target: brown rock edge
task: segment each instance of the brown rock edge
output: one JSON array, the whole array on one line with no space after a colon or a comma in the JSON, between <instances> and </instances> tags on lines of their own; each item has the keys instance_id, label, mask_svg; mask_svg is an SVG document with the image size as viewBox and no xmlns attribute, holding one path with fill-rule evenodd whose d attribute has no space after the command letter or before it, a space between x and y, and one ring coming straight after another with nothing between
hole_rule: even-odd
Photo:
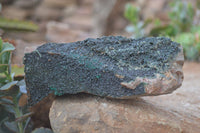
<instances>
[{"instance_id":1,"label":"brown rock edge","mask_svg":"<svg viewBox=\"0 0 200 133\"><path fill-rule=\"evenodd\" d=\"M185 115L181 115L177 112L170 112L164 109L147 102L140 98L132 100L105 99L94 96L81 94L82 95L76 96L60 97L55 100L50 110L50 120L52 128L55 133L80 133L85 133L89 132L94 133L197 133L200 131L199 118L195 118L190 116Z\"/></svg>"},{"instance_id":2,"label":"brown rock edge","mask_svg":"<svg viewBox=\"0 0 200 133\"><path fill-rule=\"evenodd\" d=\"M143 78L139 77L134 80L135 81L126 82L122 82L121 85L125 87L130 89L134 89L141 83L145 83L145 91L147 94L145 95L151 95L155 96L156 95L172 93L175 89L179 88L182 84L184 76L183 75L182 69L184 62L183 48L180 45L181 53L180 51L174 60L174 61L172 64L171 68L168 69L170 70L163 74L165 75L164 78L161 74L157 74L156 77L157 78ZM122 99L124 99L123 97Z\"/></svg>"}]
</instances>

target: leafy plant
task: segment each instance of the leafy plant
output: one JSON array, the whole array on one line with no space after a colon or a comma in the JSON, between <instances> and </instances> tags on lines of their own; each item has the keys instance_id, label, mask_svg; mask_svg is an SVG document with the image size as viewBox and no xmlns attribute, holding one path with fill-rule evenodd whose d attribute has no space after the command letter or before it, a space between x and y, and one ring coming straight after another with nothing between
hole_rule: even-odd
<instances>
[{"instance_id":1,"label":"leafy plant","mask_svg":"<svg viewBox=\"0 0 200 133\"><path fill-rule=\"evenodd\" d=\"M171 10L168 15L170 19L170 25L174 26L174 28L178 28L176 29L178 33L185 32L189 31L193 23L193 19L194 19L195 12L194 8L193 8L191 3L184 1L178 0L176 0L170 3L170 5L171 9L169 10Z\"/></svg>"},{"instance_id":2,"label":"leafy plant","mask_svg":"<svg viewBox=\"0 0 200 133\"><path fill-rule=\"evenodd\" d=\"M11 74L11 65L10 63L11 59L11 55L12 51L16 48L13 45L7 42L3 42L1 38L0 39L0 71L1 75L0 80L0 125L1 128L0 129L1 132L12 132L23 133L26 124L23 120L29 117L31 113L25 114L24 116L24 109L21 109L23 108L19 106L19 100L22 94L22 91L21 93L20 88L22 89L24 86L25 84L22 80L21 82L17 81L13 81L14 74Z\"/></svg>"},{"instance_id":3,"label":"leafy plant","mask_svg":"<svg viewBox=\"0 0 200 133\"><path fill-rule=\"evenodd\" d=\"M200 61L200 34L196 33L193 33L188 32L184 33L181 33L177 35L174 39L176 41L180 43L183 47L185 57L189 60L194 61Z\"/></svg>"},{"instance_id":4,"label":"leafy plant","mask_svg":"<svg viewBox=\"0 0 200 133\"><path fill-rule=\"evenodd\" d=\"M196 61L200 61L200 42L199 38L200 32L200 26L196 25L193 24L193 22L195 14L195 10L192 6L191 3L179 0L175 0L169 4L170 6L170 11L168 14L170 20L169 24L163 26L159 26L152 29L150 34L153 35L160 35L169 36L173 38L174 38L174 40L180 43L183 47L185 57L187 60Z\"/></svg>"},{"instance_id":5,"label":"leafy plant","mask_svg":"<svg viewBox=\"0 0 200 133\"><path fill-rule=\"evenodd\" d=\"M139 12L136 7L131 6L133 5L128 5L126 8L125 13L125 17L130 21L132 25L128 26L127 30L137 36L132 36L134 37L141 37L144 35L143 33L146 26L148 24L151 22L154 26L151 30L149 34L149 35L154 36L165 36L170 37L174 40L180 43L183 47L185 58L188 60L196 61L200 61L200 25L194 25L193 22L195 14L195 10L192 6L191 3L179 0L175 0L170 3L169 4L170 10L168 14L170 20L168 24L162 24L162 22L158 19L151 21L147 20L144 22L148 22L141 26L137 26L140 25Z\"/></svg>"},{"instance_id":6,"label":"leafy plant","mask_svg":"<svg viewBox=\"0 0 200 133\"><path fill-rule=\"evenodd\" d=\"M6 84L0 88L0 94L1 92L0 101L0 108L1 112L0 119L0 130L1 132L5 132L24 133L28 124L30 120L30 118L29 118L32 113L26 111L26 107L20 107L19 105L19 101L21 97L22 93L20 90L22 87L24 83L22 83L18 81L13 81ZM23 113L28 112L25 114Z\"/></svg>"},{"instance_id":7,"label":"leafy plant","mask_svg":"<svg viewBox=\"0 0 200 133\"><path fill-rule=\"evenodd\" d=\"M130 33L133 33L132 37L133 36L135 38L141 37L144 36L144 29L146 26L151 20L146 20L144 23L142 20L141 21L139 17L140 9L137 7L135 7L130 4L126 4L124 15L126 19L128 19L131 23L132 24L126 27L126 31Z\"/></svg>"},{"instance_id":8,"label":"leafy plant","mask_svg":"<svg viewBox=\"0 0 200 133\"><path fill-rule=\"evenodd\" d=\"M15 75L11 74L11 57L12 51L16 48L13 45L7 42L3 42L1 38L0 39L0 73L4 74L5 76L6 77L1 77L0 84L0 86L4 85L6 83L13 81L13 76Z\"/></svg>"},{"instance_id":9,"label":"leafy plant","mask_svg":"<svg viewBox=\"0 0 200 133\"><path fill-rule=\"evenodd\" d=\"M166 36L170 36L172 37L183 32L187 32L190 31L191 27L193 27L193 23L195 12L194 8L192 7L191 3L179 0L174 0L173 2L169 3L170 7L170 10L168 14L170 20L168 24L164 25L157 26L152 29L150 33L150 35L156 36L161 35Z\"/></svg>"}]
</instances>

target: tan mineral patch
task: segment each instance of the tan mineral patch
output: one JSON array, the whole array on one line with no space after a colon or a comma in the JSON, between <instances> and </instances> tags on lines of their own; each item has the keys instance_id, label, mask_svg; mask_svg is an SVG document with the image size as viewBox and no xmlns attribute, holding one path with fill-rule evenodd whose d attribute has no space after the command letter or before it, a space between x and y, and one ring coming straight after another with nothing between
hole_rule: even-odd
<instances>
[{"instance_id":1,"label":"tan mineral patch","mask_svg":"<svg viewBox=\"0 0 200 133\"><path fill-rule=\"evenodd\" d=\"M122 79L125 77L123 75L115 74L116 77Z\"/></svg>"},{"instance_id":2,"label":"tan mineral patch","mask_svg":"<svg viewBox=\"0 0 200 133\"><path fill-rule=\"evenodd\" d=\"M183 74L182 69L184 61L183 50L181 46L181 53L180 51L176 58L170 69L165 73L163 74L165 75L164 77L160 74L156 74L156 77L152 79L153 78L145 78L137 77L134 81L126 82L121 82L120 84L125 87L129 89L135 89L139 84L144 83L145 85L145 92L147 93L143 95L157 95L170 93L174 91L176 89L181 86L183 79Z\"/></svg>"}]
</instances>

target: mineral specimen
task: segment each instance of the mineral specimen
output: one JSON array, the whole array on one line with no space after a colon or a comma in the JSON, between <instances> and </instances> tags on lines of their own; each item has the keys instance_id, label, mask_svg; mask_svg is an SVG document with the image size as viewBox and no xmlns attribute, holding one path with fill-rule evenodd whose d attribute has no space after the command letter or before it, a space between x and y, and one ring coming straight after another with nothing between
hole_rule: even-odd
<instances>
[{"instance_id":1,"label":"mineral specimen","mask_svg":"<svg viewBox=\"0 0 200 133\"><path fill-rule=\"evenodd\" d=\"M33 52L25 54L24 60L25 68L25 79L27 87L29 90L30 95L29 104L34 105L52 92L56 95L84 93L88 93L104 97L123 99L127 99L139 96L145 96L166 94L172 92L182 84L183 78L182 68L184 60L182 48L180 44L172 41L168 38L160 37L151 37L136 39L132 39L119 36L110 36L94 39L90 38L85 40L71 43L48 43L39 47Z\"/></svg>"}]
</instances>

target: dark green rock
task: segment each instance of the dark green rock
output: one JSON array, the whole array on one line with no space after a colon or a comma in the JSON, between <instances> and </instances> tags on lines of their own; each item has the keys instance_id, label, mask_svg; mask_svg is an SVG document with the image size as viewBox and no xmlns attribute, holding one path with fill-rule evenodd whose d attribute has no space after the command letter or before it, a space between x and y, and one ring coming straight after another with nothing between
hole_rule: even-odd
<instances>
[{"instance_id":1,"label":"dark green rock","mask_svg":"<svg viewBox=\"0 0 200 133\"><path fill-rule=\"evenodd\" d=\"M29 89L30 95L29 103L32 105L40 101L50 93L54 93L55 95L72 94L83 92L105 97L120 98L128 98L135 96L151 95L151 93L147 92L145 87L150 82L144 82L148 79L156 79L158 74L166 78L166 73L172 68L174 62L177 62L177 57L183 52L179 44L170 40L170 39L162 37L153 37L137 39L132 39L119 36L110 36L94 39L89 38L85 40L72 43L48 43L41 46L31 53L27 53L24 58L25 70L25 77L27 88ZM145 79L138 83L132 88L126 86L123 83L135 82L138 77ZM172 91L181 85L180 84L175 86ZM181 58L178 64L183 65ZM157 93L153 95L160 95Z\"/></svg>"}]
</instances>

